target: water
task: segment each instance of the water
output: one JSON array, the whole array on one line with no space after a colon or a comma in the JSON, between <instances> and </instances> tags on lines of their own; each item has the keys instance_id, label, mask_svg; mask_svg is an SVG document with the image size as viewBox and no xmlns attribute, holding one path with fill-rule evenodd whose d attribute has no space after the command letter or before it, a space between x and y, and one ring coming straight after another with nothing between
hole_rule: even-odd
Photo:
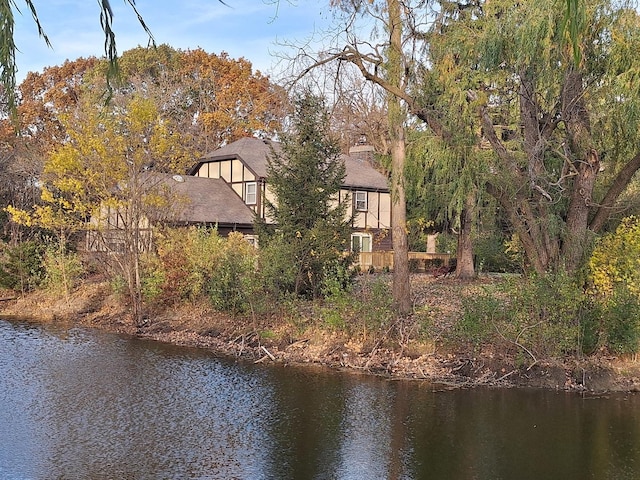
<instances>
[{"instance_id":1,"label":"water","mask_svg":"<svg viewBox=\"0 0 640 480\"><path fill-rule=\"evenodd\" d=\"M0 480L73 479L365 479L640 479L640 396L616 395L593 399L559 392L519 390L472 390L444 391L422 382L389 381L316 369L253 365L216 358L210 353L80 329L58 330L0 320Z\"/></svg>"}]
</instances>

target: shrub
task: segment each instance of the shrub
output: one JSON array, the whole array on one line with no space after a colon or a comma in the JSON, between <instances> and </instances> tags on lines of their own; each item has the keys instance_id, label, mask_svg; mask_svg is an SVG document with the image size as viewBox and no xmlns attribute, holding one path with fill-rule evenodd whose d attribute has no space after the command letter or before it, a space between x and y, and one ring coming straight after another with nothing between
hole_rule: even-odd
<instances>
[{"instance_id":1,"label":"shrub","mask_svg":"<svg viewBox=\"0 0 640 480\"><path fill-rule=\"evenodd\" d=\"M252 306L253 298L257 283L254 281L256 266L256 252L253 246L246 242L240 233L231 233L224 245L221 257L215 270L209 280L208 287L209 297L214 307L219 310L229 312L234 314L247 312Z\"/></svg>"},{"instance_id":2,"label":"shrub","mask_svg":"<svg viewBox=\"0 0 640 480\"><path fill-rule=\"evenodd\" d=\"M85 272L84 267L77 254L57 247L48 247L45 252L43 262L45 281L46 288L53 293L60 293L66 295L75 287L77 282Z\"/></svg>"},{"instance_id":3,"label":"shrub","mask_svg":"<svg viewBox=\"0 0 640 480\"><path fill-rule=\"evenodd\" d=\"M295 291L295 281L297 269L295 259L294 247L282 238L274 238L268 245L261 245L259 252L258 269L259 281L268 296L274 299L282 299Z\"/></svg>"},{"instance_id":4,"label":"shrub","mask_svg":"<svg viewBox=\"0 0 640 480\"><path fill-rule=\"evenodd\" d=\"M623 220L614 233L602 237L596 245L589 260L590 293L595 303L598 303L602 318L600 327L603 345L615 353L634 353L639 350L640 334L640 320L637 315L640 310L640 219L632 216Z\"/></svg>"},{"instance_id":5,"label":"shrub","mask_svg":"<svg viewBox=\"0 0 640 480\"><path fill-rule=\"evenodd\" d=\"M520 264L513 256L507 254L504 236L494 233L479 236L474 242L474 254L477 270L487 272L504 272L513 273L521 271Z\"/></svg>"},{"instance_id":6,"label":"shrub","mask_svg":"<svg viewBox=\"0 0 640 480\"><path fill-rule=\"evenodd\" d=\"M163 267L162 263L157 255L150 254L146 254L141 257L142 273L141 283L142 291L142 296L144 301L151 302L162 298L168 303L163 295L166 293L164 287L168 285L166 278L166 271Z\"/></svg>"},{"instance_id":7,"label":"shrub","mask_svg":"<svg viewBox=\"0 0 640 480\"><path fill-rule=\"evenodd\" d=\"M605 297L612 295L616 288L623 288L640 298L640 219L633 217L628 217L622 221L614 233L602 237L594 249L589 261L590 275L592 286L592 293Z\"/></svg>"},{"instance_id":8,"label":"shrub","mask_svg":"<svg viewBox=\"0 0 640 480\"><path fill-rule=\"evenodd\" d=\"M37 287L41 282L44 276L43 258L44 248L41 244L33 241L28 241L15 245L17 246L0 245L0 286L14 290L18 290L24 292L29 291Z\"/></svg>"},{"instance_id":9,"label":"shrub","mask_svg":"<svg viewBox=\"0 0 640 480\"><path fill-rule=\"evenodd\" d=\"M392 306L393 302L389 286L382 278L375 278L372 282L360 285L358 291L337 289L327 296L318 313L325 325L335 330L344 330L352 335L361 335L365 339L371 335L378 335L388 328L395 317L394 311Z\"/></svg>"},{"instance_id":10,"label":"shrub","mask_svg":"<svg viewBox=\"0 0 640 480\"><path fill-rule=\"evenodd\" d=\"M157 259L149 258L145 264L145 281L148 285L148 293L154 293L161 298L164 303L170 304L183 300L194 300L206 293L210 279L214 274L224 254L224 239L219 236L216 229L201 228L173 229L167 228L158 233L156 241L157 247Z\"/></svg>"},{"instance_id":11,"label":"shrub","mask_svg":"<svg viewBox=\"0 0 640 480\"><path fill-rule=\"evenodd\" d=\"M256 274L257 250L244 239L242 234L233 231L227 238L220 237L216 229L202 228L190 228L188 229L165 229L159 233L157 240L157 256L146 258L143 283L146 300L158 298L168 305L183 300L195 300L206 296L216 309L233 313L244 313L256 306L254 292L260 287Z\"/></svg>"},{"instance_id":12,"label":"shrub","mask_svg":"<svg viewBox=\"0 0 640 480\"><path fill-rule=\"evenodd\" d=\"M472 298L466 298L463 303L464 312L463 317L454 331L457 338L477 344L488 342L513 346L534 356L557 356L569 353L579 353L581 348L581 333L587 298L582 289L570 276L563 272L514 278L495 286L485 288L483 292Z\"/></svg>"},{"instance_id":13,"label":"shrub","mask_svg":"<svg viewBox=\"0 0 640 480\"><path fill-rule=\"evenodd\" d=\"M605 339L605 344L610 351L621 354L628 353L636 353L640 345L640 320L639 316L640 308L640 302L637 296L624 288L618 288L614 290L602 309L603 319L603 332Z\"/></svg>"}]
</instances>

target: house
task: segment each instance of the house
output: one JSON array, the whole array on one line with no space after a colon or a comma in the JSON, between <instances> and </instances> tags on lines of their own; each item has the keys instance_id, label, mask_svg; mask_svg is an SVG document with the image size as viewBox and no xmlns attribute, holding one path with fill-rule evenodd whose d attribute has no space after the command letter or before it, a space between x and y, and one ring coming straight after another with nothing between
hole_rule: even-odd
<instances>
[{"instance_id":1,"label":"house","mask_svg":"<svg viewBox=\"0 0 640 480\"><path fill-rule=\"evenodd\" d=\"M346 176L338 198L340 202L348 201L352 203L348 215L353 216L351 244L353 249L363 252L382 251L391 250L391 197L387 178L375 169L370 162L371 149L364 145L351 150L350 155L341 155L346 167ZM273 202L275 198L266 181L267 173L267 160L273 149L277 152L281 148L278 142L246 137L222 147L205 156L191 168L188 174L195 177L222 180L229 186L252 212L264 219L268 220L264 198Z\"/></svg>"},{"instance_id":2,"label":"house","mask_svg":"<svg viewBox=\"0 0 640 480\"><path fill-rule=\"evenodd\" d=\"M155 196L163 200L159 200L157 209L147 206L143 217L139 219L138 229L142 244L139 248L144 251L151 248L153 224L161 224L175 226L188 226L192 225L216 227L220 235L226 236L233 231L240 232L250 239L253 232L254 213L231 188L225 181L219 178L201 178L192 176L148 173L140 177L140 188L146 197ZM122 209L103 207L99 216L93 217L85 237L85 249L89 252L121 252L126 250L126 232L132 228L131 219L127 218L127 211Z\"/></svg>"},{"instance_id":3,"label":"house","mask_svg":"<svg viewBox=\"0 0 640 480\"><path fill-rule=\"evenodd\" d=\"M162 185L168 187L177 200L178 205L167 218L151 218L173 226L205 225L217 227L219 233L224 237L234 230L247 235L252 235L253 229L254 213L222 178L206 178L184 175L163 176Z\"/></svg>"}]
</instances>

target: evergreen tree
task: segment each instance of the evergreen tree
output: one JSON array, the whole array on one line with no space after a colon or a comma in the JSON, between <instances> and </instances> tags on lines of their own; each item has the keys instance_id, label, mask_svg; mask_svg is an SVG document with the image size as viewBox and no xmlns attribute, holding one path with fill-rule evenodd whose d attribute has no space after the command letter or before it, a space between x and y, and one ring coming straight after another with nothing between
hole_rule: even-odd
<instances>
[{"instance_id":1,"label":"evergreen tree","mask_svg":"<svg viewBox=\"0 0 640 480\"><path fill-rule=\"evenodd\" d=\"M339 199L340 189L346 174L344 163L340 157L339 143L329 133L329 117L323 99L306 92L296 99L291 132L283 135L280 150L273 149L267 163L267 186L277 200L272 201L265 199L268 222L259 220L256 225L260 240L260 245L269 261L263 262L263 268L269 271L265 277L270 278L280 292L290 292L307 297L318 297L327 289L327 280L339 278L337 274L345 271L349 259L344 256L350 232L350 221L346 216L349 199Z\"/></svg>"}]
</instances>

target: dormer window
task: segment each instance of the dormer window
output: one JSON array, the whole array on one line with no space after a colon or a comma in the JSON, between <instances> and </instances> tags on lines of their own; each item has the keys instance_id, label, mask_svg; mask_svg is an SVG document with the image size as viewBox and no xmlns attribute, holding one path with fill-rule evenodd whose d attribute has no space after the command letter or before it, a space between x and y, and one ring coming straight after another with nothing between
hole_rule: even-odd
<instances>
[{"instance_id":1,"label":"dormer window","mask_svg":"<svg viewBox=\"0 0 640 480\"><path fill-rule=\"evenodd\" d=\"M248 205L255 205L257 202L257 182L249 182L245 184L245 203Z\"/></svg>"},{"instance_id":2,"label":"dormer window","mask_svg":"<svg viewBox=\"0 0 640 480\"><path fill-rule=\"evenodd\" d=\"M358 211L367 211L368 207L367 202L367 192L363 191L356 191L354 195L354 199L355 209Z\"/></svg>"}]
</instances>

